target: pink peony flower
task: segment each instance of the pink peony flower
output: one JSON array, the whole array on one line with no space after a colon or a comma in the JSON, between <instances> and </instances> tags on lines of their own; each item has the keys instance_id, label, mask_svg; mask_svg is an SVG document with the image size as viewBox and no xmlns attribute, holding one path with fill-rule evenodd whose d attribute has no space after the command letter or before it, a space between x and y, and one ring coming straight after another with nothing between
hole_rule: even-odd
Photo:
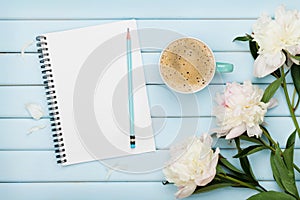
<instances>
[{"instance_id":1,"label":"pink peony flower","mask_svg":"<svg viewBox=\"0 0 300 200\"><path fill-rule=\"evenodd\" d=\"M231 139L242 135L246 130L249 137L255 136L260 138L262 131L259 126L264 120L264 116L267 112L267 108L273 107L277 101L273 100L267 103L261 102L263 94L263 90L256 86L253 86L250 81L245 81L243 85L236 83L227 83L225 91L223 94L217 94L216 99L217 104L214 108L213 113L216 117L219 128L212 130L217 133L219 137L226 136L226 139Z\"/></svg>"}]
</instances>

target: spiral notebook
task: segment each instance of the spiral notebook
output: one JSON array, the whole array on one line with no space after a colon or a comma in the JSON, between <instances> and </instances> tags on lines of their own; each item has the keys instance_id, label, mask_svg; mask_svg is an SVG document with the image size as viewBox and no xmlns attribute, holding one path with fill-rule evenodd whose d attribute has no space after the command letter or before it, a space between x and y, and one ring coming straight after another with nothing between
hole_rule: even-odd
<instances>
[{"instance_id":1,"label":"spiral notebook","mask_svg":"<svg viewBox=\"0 0 300 200\"><path fill-rule=\"evenodd\" d=\"M37 39L37 44L46 93L46 97L48 102L50 119L53 133L55 150L57 162L63 165L67 165L95 160L107 159L144 153L154 151L155 147L144 74L136 24L135 20L130 20L58 32L41 34ZM135 149L130 148L128 96L126 49L126 30L131 29L132 59L132 72L134 96L134 114L135 118L134 125L136 141Z\"/></svg>"}]
</instances>

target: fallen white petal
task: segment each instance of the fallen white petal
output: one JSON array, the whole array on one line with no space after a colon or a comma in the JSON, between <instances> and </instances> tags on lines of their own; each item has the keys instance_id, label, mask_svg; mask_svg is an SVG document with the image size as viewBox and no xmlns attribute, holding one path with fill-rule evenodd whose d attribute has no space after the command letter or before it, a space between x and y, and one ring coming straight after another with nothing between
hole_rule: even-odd
<instances>
[{"instance_id":1,"label":"fallen white petal","mask_svg":"<svg viewBox=\"0 0 300 200\"><path fill-rule=\"evenodd\" d=\"M30 41L25 44L24 45L21 49L21 55L23 58L26 49L33 45L35 42L33 39L32 41Z\"/></svg>"},{"instance_id":2,"label":"fallen white petal","mask_svg":"<svg viewBox=\"0 0 300 200\"><path fill-rule=\"evenodd\" d=\"M25 106L27 110L34 119L39 120L43 115L44 117L44 112L41 106L38 104L28 103L30 104L26 104Z\"/></svg>"},{"instance_id":3,"label":"fallen white petal","mask_svg":"<svg viewBox=\"0 0 300 200\"><path fill-rule=\"evenodd\" d=\"M29 129L27 134L31 134L32 133L40 130L45 128L46 127L48 126L45 124L44 125L34 126L33 127Z\"/></svg>"}]
</instances>

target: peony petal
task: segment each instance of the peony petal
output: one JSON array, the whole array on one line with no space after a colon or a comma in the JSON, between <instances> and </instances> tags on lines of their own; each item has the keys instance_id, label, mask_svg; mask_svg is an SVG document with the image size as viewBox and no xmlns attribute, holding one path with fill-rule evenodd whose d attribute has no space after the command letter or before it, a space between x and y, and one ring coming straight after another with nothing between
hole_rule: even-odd
<instances>
[{"instance_id":1,"label":"peony petal","mask_svg":"<svg viewBox=\"0 0 300 200\"><path fill-rule=\"evenodd\" d=\"M214 128L208 131L211 133L217 133L217 137L221 137L227 135L230 130L231 129L219 128Z\"/></svg>"},{"instance_id":2,"label":"peony petal","mask_svg":"<svg viewBox=\"0 0 300 200\"><path fill-rule=\"evenodd\" d=\"M205 144L205 145L210 146L212 145L213 141L212 137L208 134L206 133L204 133L204 134L200 136L200 141Z\"/></svg>"},{"instance_id":3,"label":"peony petal","mask_svg":"<svg viewBox=\"0 0 300 200\"><path fill-rule=\"evenodd\" d=\"M271 65L267 64L268 62L267 58L262 54L258 56L254 62L254 76L261 78L269 74L270 74L276 70L283 65L286 59L285 55L281 52L279 54L279 58L280 58L278 62L274 63ZM275 57L278 56L277 54Z\"/></svg>"},{"instance_id":4,"label":"peony petal","mask_svg":"<svg viewBox=\"0 0 300 200\"><path fill-rule=\"evenodd\" d=\"M215 151L215 152L212 159L207 168L209 169L206 173L199 176L195 178L195 183L199 186L204 186L211 182L214 178L216 174L216 167L218 162L219 156L220 151L218 147Z\"/></svg>"},{"instance_id":5,"label":"peony petal","mask_svg":"<svg viewBox=\"0 0 300 200\"><path fill-rule=\"evenodd\" d=\"M250 137L256 136L257 138L260 137L261 137L262 133L262 131L259 125L254 125L256 126L248 127L247 128L247 135Z\"/></svg>"},{"instance_id":6,"label":"peony petal","mask_svg":"<svg viewBox=\"0 0 300 200\"><path fill-rule=\"evenodd\" d=\"M296 45L292 45L285 48L291 55L295 55L300 54L300 44Z\"/></svg>"},{"instance_id":7,"label":"peony petal","mask_svg":"<svg viewBox=\"0 0 300 200\"><path fill-rule=\"evenodd\" d=\"M227 140L235 138L241 135L246 131L246 127L244 123L234 128L232 128L228 134L225 139L229 139Z\"/></svg>"},{"instance_id":8,"label":"peony petal","mask_svg":"<svg viewBox=\"0 0 300 200\"><path fill-rule=\"evenodd\" d=\"M216 173L216 168L212 168L211 170L207 171L206 172L206 173L202 175L198 178L195 179L195 183L199 186L204 186L211 182L214 178Z\"/></svg>"},{"instance_id":9,"label":"peony petal","mask_svg":"<svg viewBox=\"0 0 300 200\"><path fill-rule=\"evenodd\" d=\"M42 125L34 126L29 129L27 135L28 133L28 135L32 133L40 130L45 128L46 127L48 126L45 124Z\"/></svg>"},{"instance_id":10,"label":"peony petal","mask_svg":"<svg viewBox=\"0 0 300 200\"><path fill-rule=\"evenodd\" d=\"M42 108L39 104L29 103L25 105L25 106L27 110L30 114L35 120L39 120L40 118L44 116L44 112Z\"/></svg>"},{"instance_id":11,"label":"peony petal","mask_svg":"<svg viewBox=\"0 0 300 200\"><path fill-rule=\"evenodd\" d=\"M190 184L185 186L179 187L179 189L175 194L176 198L180 198L179 199L188 197L189 196L194 192L197 186L196 184Z\"/></svg>"},{"instance_id":12,"label":"peony petal","mask_svg":"<svg viewBox=\"0 0 300 200\"><path fill-rule=\"evenodd\" d=\"M271 99L270 99L269 103L268 101L269 104L267 108L269 109L277 106L278 104L278 100L274 98L273 98Z\"/></svg>"}]
</instances>

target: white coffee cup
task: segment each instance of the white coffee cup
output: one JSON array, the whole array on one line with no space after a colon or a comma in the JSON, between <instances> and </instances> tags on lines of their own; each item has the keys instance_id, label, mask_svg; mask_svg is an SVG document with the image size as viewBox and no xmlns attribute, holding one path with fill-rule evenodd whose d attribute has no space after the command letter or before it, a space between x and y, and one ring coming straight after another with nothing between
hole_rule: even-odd
<instances>
[{"instance_id":1,"label":"white coffee cup","mask_svg":"<svg viewBox=\"0 0 300 200\"><path fill-rule=\"evenodd\" d=\"M198 39L192 38L181 38L171 42L162 52L159 61L159 66L160 74L163 80L168 87L176 92L188 94L197 92L203 89L210 83L213 78L216 71L223 73L232 72L233 70L233 65L229 63L222 63L218 62L216 63L214 55L211 49L202 41Z\"/></svg>"}]
</instances>

